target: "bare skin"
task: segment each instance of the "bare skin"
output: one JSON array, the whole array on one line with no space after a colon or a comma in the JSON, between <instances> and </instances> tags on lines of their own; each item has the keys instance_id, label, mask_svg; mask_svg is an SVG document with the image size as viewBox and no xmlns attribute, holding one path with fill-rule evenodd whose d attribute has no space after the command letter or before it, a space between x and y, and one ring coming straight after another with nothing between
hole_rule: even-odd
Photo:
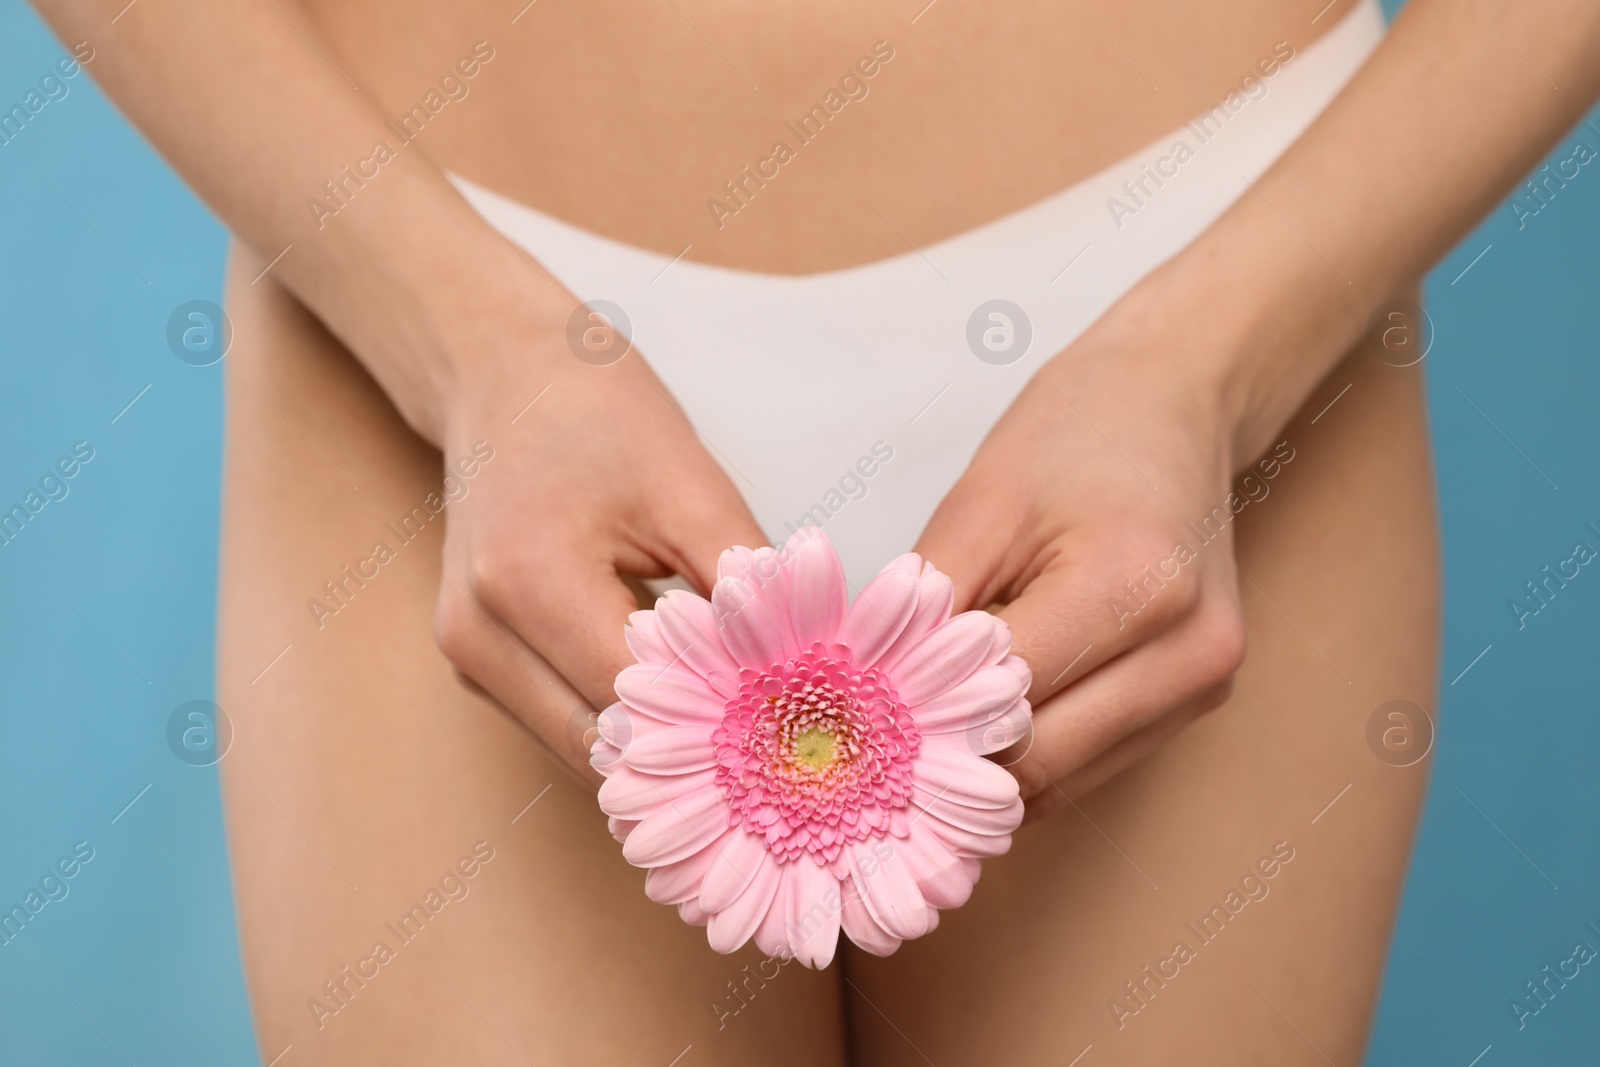
<instances>
[{"instance_id":1,"label":"bare skin","mask_svg":"<svg viewBox=\"0 0 1600 1067\"><path fill-rule=\"evenodd\" d=\"M318 631L303 602L439 484L438 457L405 429L376 386L287 296L248 285L265 260L240 254L232 265L229 298L239 339L230 366L219 697L238 727L224 776L240 920L264 1060L283 1050L310 1063L523 1063L506 1039L533 1062L667 1062L690 1044L697 1063L900 1064L997 1062L1063 1064L1092 1042L1098 1063L1323 1063L1245 980L1251 981L1337 1064L1359 1059L1426 777L1426 763L1399 770L1377 761L1364 743L1367 715L1394 697L1432 708L1437 631L1437 559L1420 376L1356 351L1284 432L1296 457L1237 521L1239 572L1261 589L1242 598L1250 651L1226 705L1069 809L1021 830L1010 854L987 865L973 902L886 961L855 953L821 975L789 964L763 988L760 952L718 957L672 910L649 903L583 787L515 721L462 688L433 643L429 612L440 578L442 532L431 527ZM306 1002L361 956L478 839L497 850L460 901L320 1028ZM1297 853L1219 939L1119 1030L1107 1002L1162 958L1247 870L1282 840ZM295 431L297 425L361 488L359 494ZM1313 427L1307 422L1349 382L1352 390ZM749 983L742 1012L726 983Z\"/></svg>"},{"instance_id":2,"label":"bare skin","mask_svg":"<svg viewBox=\"0 0 1600 1067\"><path fill-rule=\"evenodd\" d=\"M1093 1042L1096 1062L1348 1062L1360 1054L1425 772L1376 762L1363 740L1366 715L1395 696L1431 706L1437 624L1434 538L1419 378L1355 349L1374 307L1407 289L1594 98L1600 15L1576 1L1533 12L1508 3L1415 0L1372 63L1246 199L1040 372L935 516L919 547L954 575L963 606L999 601L1036 676L1037 741L1014 767L1036 817L1079 796L1078 807L1030 827L941 931L884 962L853 955L822 976L788 968L731 1020L708 1007L740 973L668 912L645 901L577 781L573 711L606 700L632 595L619 578L680 573L703 588L719 548L761 539L743 503L636 359L597 372L570 359L560 334L573 300L475 217L442 179L446 166L593 230L660 251L750 269L797 273L870 261L974 226L1072 183L1208 105L1279 38L1304 47L1341 15L1286 3L1176 4L1153 20L1107 2L1048 11L831 5L790 15L542 3L537 8L197 7L146 0L109 30L110 9L61 1L42 5L66 38L103 41L93 72L242 238L228 288L238 338L231 358L218 689L240 732L225 769L239 912L263 1052L323 1062L666 1061L793 1062L1064 1062ZM1111 626L1103 598L1279 439L1299 455L1265 500L1132 626ZM877 39L899 49L851 120L719 231L703 202ZM303 602L427 492L480 439L498 450L462 500L320 630ZM497 49L461 99L332 219L313 220L304 204L479 39ZM1260 902L1119 1028L1110 1000L1278 841L1297 850ZM496 849L465 898L319 1025L307 1003L479 840ZM1047 404L1052 390L1069 396L1164 489L1148 494L1103 440ZM508 432L518 406L548 385L538 421ZM1312 426L1346 381L1351 393Z\"/></svg>"}]
</instances>

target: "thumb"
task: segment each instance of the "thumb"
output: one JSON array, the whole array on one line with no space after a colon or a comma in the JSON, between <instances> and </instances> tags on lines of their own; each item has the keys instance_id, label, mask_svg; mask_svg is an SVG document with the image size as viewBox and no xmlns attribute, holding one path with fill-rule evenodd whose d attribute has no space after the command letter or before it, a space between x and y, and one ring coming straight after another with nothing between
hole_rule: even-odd
<instances>
[{"instance_id":1,"label":"thumb","mask_svg":"<svg viewBox=\"0 0 1600 1067\"><path fill-rule=\"evenodd\" d=\"M758 548L768 544L768 539L735 486L719 469L697 489L678 495L669 516L656 531L662 553L678 574L708 598L717 579L719 558L724 551L735 546Z\"/></svg>"},{"instance_id":2,"label":"thumb","mask_svg":"<svg viewBox=\"0 0 1600 1067\"><path fill-rule=\"evenodd\" d=\"M955 612L986 607L995 600L1016 575L1008 560L1020 522L1008 497L979 488L969 473L956 484L941 502L916 543L914 551L953 580L955 591Z\"/></svg>"}]
</instances>

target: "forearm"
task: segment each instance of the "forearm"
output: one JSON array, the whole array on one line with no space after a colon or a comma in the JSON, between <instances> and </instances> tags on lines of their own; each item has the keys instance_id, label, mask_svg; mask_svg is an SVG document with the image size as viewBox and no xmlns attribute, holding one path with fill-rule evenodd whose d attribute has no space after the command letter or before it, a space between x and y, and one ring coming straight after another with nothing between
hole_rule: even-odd
<instances>
[{"instance_id":1,"label":"forearm","mask_svg":"<svg viewBox=\"0 0 1600 1067\"><path fill-rule=\"evenodd\" d=\"M1600 92L1600 7L1587 0L1530 4L1506 0L1411 0L1374 56L1312 127L1218 223L1154 278L1147 302L1186 337L1202 331L1221 342L1193 357L1175 351L1170 358L1216 359L1219 388L1237 419L1236 460L1248 464L1366 329L1374 309L1402 292L1469 231L1586 111Z\"/></svg>"},{"instance_id":2,"label":"forearm","mask_svg":"<svg viewBox=\"0 0 1600 1067\"><path fill-rule=\"evenodd\" d=\"M477 217L419 145L402 145L377 104L335 68L333 51L291 0L185 3L180 0L143 0L110 23L124 1L36 0L43 14L66 40L89 39L98 49L92 72L108 94L240 239L271 261L271 277L289 287L367 366L414 427L438 443L440 398L450 392L459 371L456 353L472 349L479 339L463 335L511 315L557 317L552 290L523 258ZM392 156L359 184L345 177L345 169L373 156L380 141ZM337 205L324 188L330 180L344 183L345 205L334 215L310 210L313 199Z\"/></svg>"}]
</instances>

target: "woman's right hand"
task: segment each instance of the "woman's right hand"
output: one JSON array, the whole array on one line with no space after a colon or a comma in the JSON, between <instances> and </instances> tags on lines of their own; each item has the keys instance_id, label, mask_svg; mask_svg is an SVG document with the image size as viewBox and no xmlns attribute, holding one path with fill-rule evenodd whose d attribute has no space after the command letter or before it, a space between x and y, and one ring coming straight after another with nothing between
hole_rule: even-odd
<instances>
[{"instance_id":1,"label":"woman's right hand","mask_svg":"<svg viewBox=\"0 0 1600 1067\"><path fill-rule=\"evenodd\" d=\"M633 661L624 639L624 625L638 603L622 577L655 578L678 574L709 597L720 552L733 545L760 546L767 542L735 486L700 442L693 427L636 351L606 366L591 365L568 348L564 320L552 319L527 340L477 351L439 410L446 471L462 477L456 465L481 441L494 452L471 479L469 493L449 506L442 581L435 617L437 642L461 675L512 712L586 780L599 783L588 763L585 730L612 701L617 672Z\"/></svg>"},{"instance_id":2,"label":"woman's right hand","mask_svg":"<svg viewBox=\"0 0 1600 1067\"><path fill-rule=\"evenodd\" d=\"M316 18L295 0L243 5L90 3L83 0L35 0L65 42L80 42L93 76L239 239L260 252L266 274L293 293L362 363L413 430L444 453L450 474L480 440L494 452L447 511L444 570L435 623L439 643L460 673L516 715L567 762L595 782L581 741L592 712L613 703L613 678L630 660L622 634L635 599L619 576L660 577L676 572L708 593L721 549L765 541L738 493L636 352L607 367L586 364L566 346L566 327L578 301L552 284L463 200L424 145L399 151L331 219L306 209L340 168L392 136L383 103L354 86L328 57L340 50L320 35Z\"/></svg>"}]
</instances>

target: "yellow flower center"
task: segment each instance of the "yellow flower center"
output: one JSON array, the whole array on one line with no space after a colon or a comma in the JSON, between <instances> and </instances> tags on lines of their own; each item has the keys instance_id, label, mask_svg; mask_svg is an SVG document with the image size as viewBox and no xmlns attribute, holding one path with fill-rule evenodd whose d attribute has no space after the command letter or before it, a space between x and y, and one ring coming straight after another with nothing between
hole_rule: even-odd
<instances>
[{"instance_id":1,"label":"yellow flower center","mask_svg":"<svg viewBox=\"0 0 1600 1067\"><path fill-rule=\"evenodd\" d=\"M836 743L834 733L819 727L812 727L799 734L795 739L795 757L798 763L810 769L819 770L826 768L834 762Z\"/></svg>"}]
</instances>

